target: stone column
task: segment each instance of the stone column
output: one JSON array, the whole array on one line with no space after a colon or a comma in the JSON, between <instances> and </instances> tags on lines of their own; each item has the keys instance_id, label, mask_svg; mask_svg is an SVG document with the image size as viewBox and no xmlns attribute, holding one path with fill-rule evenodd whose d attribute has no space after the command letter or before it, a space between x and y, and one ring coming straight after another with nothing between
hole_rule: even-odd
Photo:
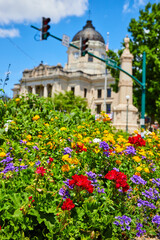
<instances>
[{"instance_id":1,"label":"stone column","mask_svg":"<svg viewBox=\"0 0 160 240\"><path fill-rule=\"evenodd\" d=\"M54 83L52 85L51 96L53 99L55 91Z\"/></svg>"},{"instance_id":2,"label":"stone column","mask_svg":"<svg viewBox=\"0 0 160 240\"><path fill-rule=\"evenodd\" d=\"M32 94L36 94L36 88L34 84L32 87Z\"/></svg>"},{"instance_id":3,"label":"stone column","mask_svg":"<svg viewBox=\"0 0 160 240\"><path fill-rule=\"evenodd\" d=\"M131 134L133 131L138 129L137 120L138 116L137 115L138 109L132 104L133 102L133 81L131 77L121 71L120 72L119 85L118 100L118 104L113 110L113 126L119 129L126 131L126 125L128 121L128 130ZM121 68L132 75L132 65L133 55L130 53L129 48L129 39L127 36L124 40L125 44L125 48L121 56ZM129 100L126 99L126 96L128 96ZM128 108L127 105L127 100L128 102Z\"/></svg>"},{"instance_id":4,"label":"stone column","mask_svg":"<svg viewBox=\"0 0 160 240\"><path fill-rule=\"evenodd\" d=\"M47 84L45 84L44 87L44 97L48 97Z\"/></svg>"}]
</instances>

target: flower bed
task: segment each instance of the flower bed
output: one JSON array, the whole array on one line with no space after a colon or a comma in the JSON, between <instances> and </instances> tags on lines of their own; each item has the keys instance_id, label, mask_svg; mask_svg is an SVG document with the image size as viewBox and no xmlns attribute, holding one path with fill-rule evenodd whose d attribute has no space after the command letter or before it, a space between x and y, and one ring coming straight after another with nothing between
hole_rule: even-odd
<instances>
[{"instance_id":1,"label":"flower bed","mask_svg":"<svg viewBox=\"0 0 160 240\"><path fill-rule=\"evenodd\" d=\"M143 138L136 132L131 136L123 132L113 133L108 116L102 112L101 119L95 120L89 111L83 112L76 109L69 114L53 111L54 107L50 101L31 95L26 98L23 97L11 100L6 103L1 102L0 159L0 198L0 239L116 239L132 239L146 235L152 237L157 237L160 229L160 161L160 136L154 133L150 133Z\"/></svg>"}]
</instances>

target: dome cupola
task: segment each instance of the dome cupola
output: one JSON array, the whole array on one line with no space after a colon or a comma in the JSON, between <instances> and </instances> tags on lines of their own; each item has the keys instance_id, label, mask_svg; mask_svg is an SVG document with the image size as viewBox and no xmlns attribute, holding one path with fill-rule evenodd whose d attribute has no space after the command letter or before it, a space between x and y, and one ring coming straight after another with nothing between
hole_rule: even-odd
<instances>
[{"instance_id":1,"label":"dome cupola","mask_svg":"<svg viewBox=\"0 0 160 240\"><path fill-rule=\"evenodd\" d=\"M96 31L94 25L93 27L92 22L93 21L89 20L85 23L87 24L82 28L84 29L80 31L73 37L72 42L77 41L79 41L81 37L82 38L88 38L90 40L99 41L105 44L105 43L104 39L100 33Z\"/></svg>"}]
</instances>

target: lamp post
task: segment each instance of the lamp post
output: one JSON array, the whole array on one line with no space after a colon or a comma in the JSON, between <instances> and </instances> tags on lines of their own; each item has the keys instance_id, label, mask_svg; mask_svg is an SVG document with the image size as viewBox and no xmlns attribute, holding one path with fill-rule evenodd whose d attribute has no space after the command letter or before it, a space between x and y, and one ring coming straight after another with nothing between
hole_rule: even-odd
<instances>
[{"instance_id":1,"label":"lamp post","mask_svg":"<svg viewBox=\"0 0 160 240\"><path fill-rule=\"evenodd\" d=\"M130 97L128 94L126 97L127 102L126 115L126 132L128 132L128 107L129 103L128 105Z\"/></svg>"}]
</instances>

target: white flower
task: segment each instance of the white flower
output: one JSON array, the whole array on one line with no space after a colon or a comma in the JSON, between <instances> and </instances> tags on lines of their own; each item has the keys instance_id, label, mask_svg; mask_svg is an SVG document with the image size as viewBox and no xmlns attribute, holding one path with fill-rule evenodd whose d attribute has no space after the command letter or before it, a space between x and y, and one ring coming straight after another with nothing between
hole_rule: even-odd
<instances>
[{"instance_id":1,"label":"white flower","mask_svg":"<svg viewBox=\"0 0 160 240\"><path fill-rule=\"evenodd\" d=\"M96 138L94 139L93 140L94 143L98 143L101 142L101 139Z\"/></svg>"}]
</instances>

